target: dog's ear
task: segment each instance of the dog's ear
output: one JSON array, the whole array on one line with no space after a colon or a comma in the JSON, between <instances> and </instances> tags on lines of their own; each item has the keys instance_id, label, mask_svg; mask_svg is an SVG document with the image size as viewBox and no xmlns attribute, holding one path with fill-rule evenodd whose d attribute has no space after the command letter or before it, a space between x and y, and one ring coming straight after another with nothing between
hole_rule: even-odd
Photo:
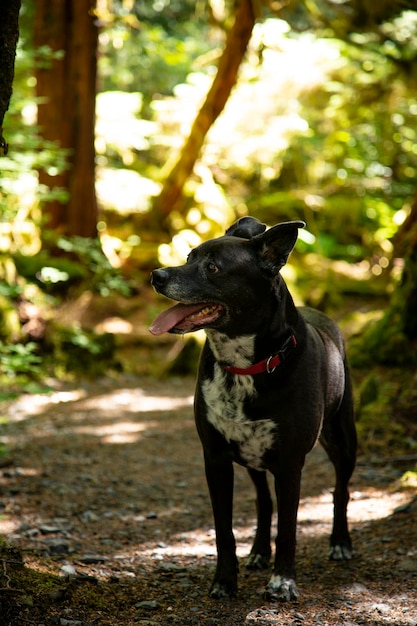
<instances>
[{"instance_id":1,"label":"dog's ear","mask_svg":"<svg viewBox=\"0 0 417 626\"><path fill-rule=\"evenodd\" d=\"M288 257L295 245L298 235L298 229L306 226L305 222L301 221L292 221L279 224L271 228L264 233L253 238L251 242L260 258L260 264L263 269L274 275L286 264Z\"/></svg>"},{"instance_id":2,"label":"dog's ear","mask_svg":"<svg viewBox=\"0 0 417 626\"><path fill-rule=\"evenodd\" d=\"M262 223L255 218L249 216L241 218L226 230L226 235L231 236L247 239L252 239L253 237L262 233L266 230L266 225Z\"/></svg>"}]
</instances>

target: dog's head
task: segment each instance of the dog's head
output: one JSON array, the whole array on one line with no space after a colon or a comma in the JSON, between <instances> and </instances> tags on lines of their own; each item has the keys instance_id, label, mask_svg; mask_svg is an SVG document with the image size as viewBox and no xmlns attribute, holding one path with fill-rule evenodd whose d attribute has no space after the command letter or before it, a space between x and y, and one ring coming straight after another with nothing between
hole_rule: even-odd
<instances>
[{"instance_id":1,"label":"dog's head","mask_svg":"<svg viewBox=\"0 0 417 626\"><path fill-rule=\"evenodd\" d=\"M263 320L271 298L272 286L280 270L286 262L296 242L299 228L306 226L303 221L293 221L279 224L267 230L265 225L251 217L245 217L231 226L222 237L207 241L191 251L185 265L154 270L151 275L151 281L156 291L179 303L159 315L150 328L150 332L157 335L167 332L181 334L200 329L215 329L230 335L256 332L256 328Z\"/></svg>"}]
</instances>

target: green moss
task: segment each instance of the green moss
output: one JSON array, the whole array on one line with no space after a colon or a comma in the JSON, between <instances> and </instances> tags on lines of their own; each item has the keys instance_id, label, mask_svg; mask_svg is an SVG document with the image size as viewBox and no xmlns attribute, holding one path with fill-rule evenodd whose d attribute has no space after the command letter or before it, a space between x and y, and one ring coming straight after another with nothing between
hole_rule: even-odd
<instances>
[{"instance_id":1,"label":"green moss","mask_svg":"<svg viewBox=\"0 0 417 626\"><path fill-rule=\"evenodd\" d=\"M359 388L358 404L356 412L358 437L361 452L365 454L377 454L382 456L391 455L410 450L413 445L413 440L407 419L403 419L403 411L401 407L405 400L403 396L412 382L414 375L413 368L386 368L382 367L374 370L363 380Z\"/></svg>"},{"instance_id":2,"label":"green moss","mask_svg":"<svg viewBox=\"0 0 417 626\"><path fill-rule=\"evenodd\" d=\"M405 334L402 317L400 312L397 307L391 307L381 319L366 328L361 336L351 340L349 347L349 359L352 365L356 367L366 367L375 363L384 365L397 366L412 365L417 363L417 350L416 342L411 341Z\"/></svg>"}]
</instances>

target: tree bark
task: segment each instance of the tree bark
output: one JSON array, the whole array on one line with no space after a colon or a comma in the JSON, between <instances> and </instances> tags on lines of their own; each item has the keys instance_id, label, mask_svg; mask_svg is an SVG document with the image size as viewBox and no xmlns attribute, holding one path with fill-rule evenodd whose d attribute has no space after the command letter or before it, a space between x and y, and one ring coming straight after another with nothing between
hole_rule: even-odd
<instances>
[{"instance_id":1,"label":"tree bark","mask_svg":"<svg viewBox=\"0 0 417 626\"><path fill-rule=\"evenodd\" d=\"M8 109L12 92L12 87L14 75L14 66L16 49L19 33L18 19L21 4L20 0L3 0L0 4L0 156L7 154L8 145L6 141L3 137L3 122L5 114Z\"/></svg>"},{"instance_id":2,"label":"tree bark","mask_svg":"<svg viewBox=\"0 0 417 626\"><path fill-rule=\"evenodd\" d=\"M165 220L173 209L179 210L182 197L182 192L185 182L192 172L194 165L209 129L222 111L237 80L238 72L246 51L251 35L255 21L255 16L251 0L240 0L237 6L234 23L227 37L224 51L220 59L216 75L204 102L193 123L190 133L183 146L176 162L167 176L160 194L154 201L153 206L154 217L159 220Z\"/></svg>"},{"instance_id":3,"label":"tree bark","mask_svg":"<svg viewBox=\"0 0 417 626\"><path fill-rule=\"evenodd\" d=\"M68 151L68 168L59 174L42 170L39 173L39 183L51 187L60 187L68 191L68 203L54 200L44 203L43 212L47 228L62 234L97 237L97 204L95 190L95 160L94 137L97 60L97 29L93 12L96 0L37 0L35 22L35 46L49 46L54 53L62 51L62 56L56 56L48 63L38 63L37 73L38 121L43 139L57 142L60 147Z\"/></svg>"},{"instance_id":4,"label":"tree bark","mask_svg":"<svg viewBox=\"0 0 417 626\"><path fill-rule=\"evenodd\" d=\"M350 360L355 366L367 366L379 363L386 365L415 365L417 361L417 196L416 194L409 216L400 228L394 239L394 258L404 259L404 266L400 283L393 292L388 306L381 319L366 329L361 337L351 343Z\"/></svg>"},{"instance_id":5,"label":"tree bark","mask_svg":"<svg viewBox=\"0 0 417 626\"><path fill-rule=\"evenodd\" d=\"M412 205L410 214L401 227L396 236L394 241L396 254L404 258L404 266L401 283L395 292L392 298L393 306L397 306L401 313L403 331L407 338L411 341L417 340L417 193Z\"/></svg>"}]
</instances>

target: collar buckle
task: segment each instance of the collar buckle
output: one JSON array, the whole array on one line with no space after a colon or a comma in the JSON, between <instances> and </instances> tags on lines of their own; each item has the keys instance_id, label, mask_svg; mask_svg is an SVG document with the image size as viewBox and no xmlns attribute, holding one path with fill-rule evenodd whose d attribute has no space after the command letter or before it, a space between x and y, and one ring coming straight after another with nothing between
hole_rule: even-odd
<instances>
[{"instance_id":1,"label":"collar buckle","mask_svg":"<svg viewBox=\"0 0 417 626\"><path fill-rule=\"evenodd\" d=\"M266 366L266 370L268 374L272 374L276 369L277 366L273 366L271 369L270 364L271 362L274 357L272 355L267 359Z\"/></svg>"}]
</instances>

